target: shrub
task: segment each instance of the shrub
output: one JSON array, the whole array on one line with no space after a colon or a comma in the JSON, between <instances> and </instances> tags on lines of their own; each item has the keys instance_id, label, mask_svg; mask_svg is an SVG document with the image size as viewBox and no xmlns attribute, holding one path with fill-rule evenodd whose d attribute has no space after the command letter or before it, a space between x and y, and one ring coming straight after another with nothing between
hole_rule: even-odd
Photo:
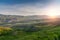
<instances>
[{"instance_id":1,"label":"shrub","mask_svg":"<svg viewBox=\"0 0 60 40\"><path fill-rule=\"evenodd\" d=\"M9 34L12 32L12 28L8 27L0 27L0 35L4 35Z\"/></svg>"}]
</instances>

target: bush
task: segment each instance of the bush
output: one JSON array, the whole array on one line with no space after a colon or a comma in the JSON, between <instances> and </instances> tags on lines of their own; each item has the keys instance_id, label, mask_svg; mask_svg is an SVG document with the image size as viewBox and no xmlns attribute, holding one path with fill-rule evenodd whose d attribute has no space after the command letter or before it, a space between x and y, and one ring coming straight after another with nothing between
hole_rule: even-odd
<instances>
[{"instance_id":1,"label":"bush","mask_svg":"<svg viewBox=\"0 0 60 40\"><path fill-rule=\"evenodd\" d=\"M9 34L12 32L12 28L8 27L0 27L0 35L4 35Z\"/></svg>"}]
</instances>

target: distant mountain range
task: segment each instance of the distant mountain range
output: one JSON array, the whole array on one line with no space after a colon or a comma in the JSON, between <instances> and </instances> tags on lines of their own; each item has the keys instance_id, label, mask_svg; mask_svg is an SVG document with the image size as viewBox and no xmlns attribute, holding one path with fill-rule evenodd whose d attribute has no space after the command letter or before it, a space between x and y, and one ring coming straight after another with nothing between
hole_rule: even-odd
<instances>
[{"instance_id":1,"label":"distant mountain range","mask_svg":"<svg viewBox=\"0 0 60 40\"><path fill-rule=\"evenodd\" d=\"M54 21L59 22L60 22L60 20L59 15L56 19L58 20L53 19L55 20L51 20L47 15L35 15L27 16L23 16L19 15L21 16L15 15L6 15L0 14L0 25L1 23L4 24L2 23L7 24L5 23L9 24L7 23L14 23L12 24L19 23L38 23L51 22L56 22Z\"/></svg>"}]
</instances>

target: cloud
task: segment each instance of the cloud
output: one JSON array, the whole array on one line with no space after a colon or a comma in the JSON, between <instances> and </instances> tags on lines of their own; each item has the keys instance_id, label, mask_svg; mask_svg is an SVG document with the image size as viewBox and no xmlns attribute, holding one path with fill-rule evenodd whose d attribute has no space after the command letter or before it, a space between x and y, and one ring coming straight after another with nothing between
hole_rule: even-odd
<instances>
[{"instance_id":1,"label":"cloud","mask_svg":"<svg viewBox=\"0 0 60 40\"><path fill-rule=\"evenodd\" d=\"M46 13L44 13L47 8L50 4L49 1L45 0L46 1L42 0L37 0L39 1L35 0L36 1L32 0L34 1L31 0L27 1L29 0L24 0L28 2L27 3L21 0L20 1L19 0L17 1L18 0L13 1L15 2L15 1L19 2L18 1L20 2L21 1L22 3L15 3L17 4L14 3L14 5L12 5L8 4L10 5L4 4L1 5L0 3L0 14L11 15L42 15ZM29 1L30 1L30 2L29 3ZM4 1L4 3L5 3L5 2ZM7 3L8 3L8 2L7 1Z\"/></svg>"},{"instance_id":2,"label":"cloud","mask_svg":"<svg viewBox=\"0 0 60 40\"><path fill-rule=\"evenodd\" d=\"M6 4L0 5L0 14L11 15L34 15L41 14L41 9L46 6L45 5L44 3L41 3L37 2L39 3L27 4L21 4L9 5L4 5Z\"/></svg>"},{"instance_id":3,"label":"cloud","mask_svg":"<svg viewBox=\"0 0 60 40\"><path fill-rule=\"evenodd\" d=\"M18 6L20 5L15 5L11 6L7 5L1 5L0 8L0 14L11 15L27 15L34 14L38 12L38 10L41 10L36 6L24 5Z\"/></svg>"}]
</instances>

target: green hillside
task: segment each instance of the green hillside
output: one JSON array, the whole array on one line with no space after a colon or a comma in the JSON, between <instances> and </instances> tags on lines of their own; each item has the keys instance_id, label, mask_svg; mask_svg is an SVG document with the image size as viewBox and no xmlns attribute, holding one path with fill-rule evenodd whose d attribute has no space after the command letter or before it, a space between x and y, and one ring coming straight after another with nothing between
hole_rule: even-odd
<instances>
[{"instance_id":1,"label":"green hillside","mask_svg":"<svg viewBox=\"0 0 60 40\"><path fill-rule=\"evenodd\" d=\"M0 31L1 34L0 34L0 40L60 40L60 26L46 26L45 25L43 26L43 25L40 26L40 25L34 25L34 26L30 26L30 28L28 28L29 26L23 29L21 28L21 29L15 28L13 27L13 28L10 28L9 27L7 28L7 27L0 27L0 28L2 31ZM39 30L37 30L38 28ZM11 30L9 31L9 30ZM41 26L42 26L42 27ZM34 31L33 31L34 30Z\"/></svg>"}]
</instances>

